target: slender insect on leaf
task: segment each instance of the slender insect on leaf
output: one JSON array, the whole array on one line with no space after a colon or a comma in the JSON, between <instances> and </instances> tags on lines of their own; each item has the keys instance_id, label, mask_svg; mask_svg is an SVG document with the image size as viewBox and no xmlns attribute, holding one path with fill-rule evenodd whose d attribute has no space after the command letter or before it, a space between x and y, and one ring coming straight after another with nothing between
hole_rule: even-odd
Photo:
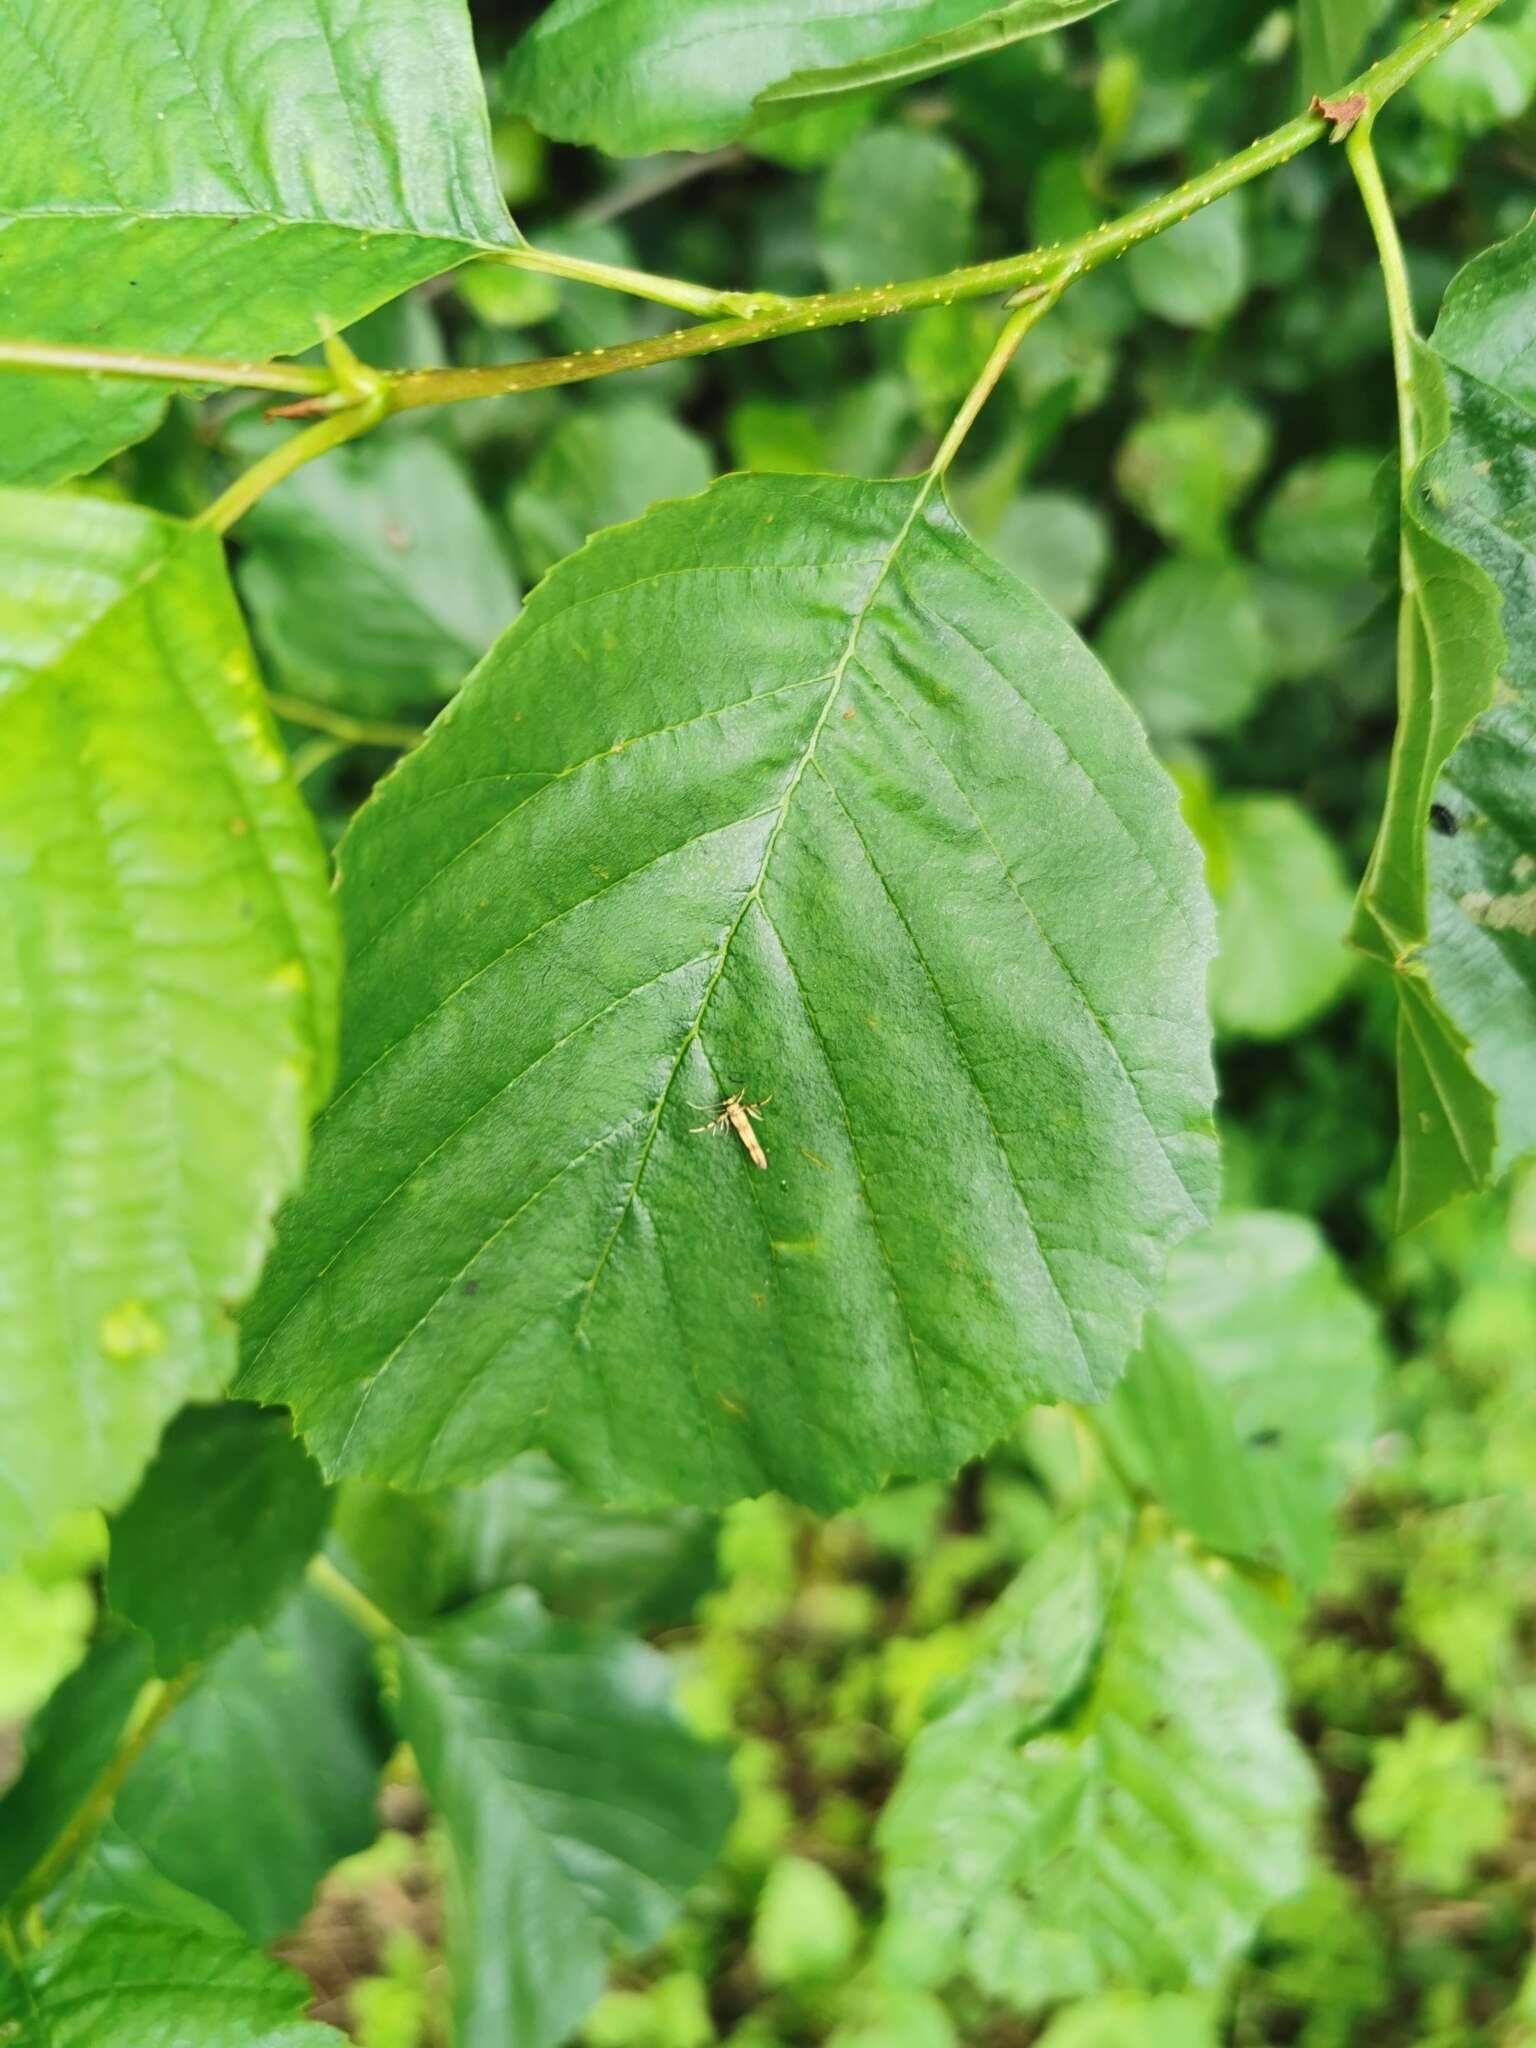
<instances>
[{"instance_id":1,"label":"slender insect on leaf","mask_svg":"<svg viewBox=\"0 0 1536 2048\"><path fill-rule=\"evenodd\" d=\"M705 1125L694 1127L695 1131L718 1131L728 1127L736 1133L753 1164L761 1169L766 1169L767 1160L750 1120L760 1116L761 1111L772 1098L765 1098L765 1103L747 1104L743 1101L743 1092L739 1091L724 1101L718 1114Z\"/></svg>"}]
</instances>

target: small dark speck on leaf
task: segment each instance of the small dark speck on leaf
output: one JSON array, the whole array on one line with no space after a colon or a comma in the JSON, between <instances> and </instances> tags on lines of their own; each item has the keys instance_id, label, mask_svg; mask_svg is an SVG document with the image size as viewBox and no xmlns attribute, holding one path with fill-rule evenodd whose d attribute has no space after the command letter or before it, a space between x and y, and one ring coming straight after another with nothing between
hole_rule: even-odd
<instances>
[{"instance_id":1,"label":"small dark speck on leaf","mask_svg":"<svg viewBox=\"0 0 1536 2048\"><path fill-rule=\"evenodd\" d=\"M466 1296L473 1296L478 1293L480 1284L478 1280L470 1279L463 1283L461 1291Z\"/></svg>"},{"instance_id":2,"label":"small dark speck on leaf","mask_svg":"<svg viewBox=\"0 0 1536 2048\"><path fill-rule=\"evenodd\" d=\"M1283 1438L1280 1429L1267 1427L1254 1432L1248 1440L1251 1448L1266 1449L1278 1446Z\"/></svg>"},{"instance_id":3,"label":"small dark speck on leaf","mask_svg":"<svg viewBox=\"0 0 1536 2048\"><path fill-rule=\"evenodd\" d=\"M1458 820L1449 808L1442 803L1437 802L1431 805L1429 816L1431 827L1439 835L1447 838L1456 836L1460 828Z\"/></svg>"}]
</instances>

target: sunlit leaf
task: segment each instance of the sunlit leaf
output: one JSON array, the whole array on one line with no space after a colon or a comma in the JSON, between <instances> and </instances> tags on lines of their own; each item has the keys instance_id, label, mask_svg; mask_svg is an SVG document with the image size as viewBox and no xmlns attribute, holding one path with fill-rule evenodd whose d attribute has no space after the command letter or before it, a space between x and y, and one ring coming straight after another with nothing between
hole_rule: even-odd
<instances>
[{"instance_id":1,"label":"sunlit leaf","mask_svg":"<svg viewBox=\"0 0 1536 2048\"><path fill-rule=\"evenodd\" d=\"M338 959L331 907L315 832L285 774L216 538L137 509L88 498L0 492L0 1093L0 1561L45 1542L62 1510L123 1501L168 1419L187 1399L218 1394L234 1361L233 1311L256 1279L278 1201L299 1175L312 1099L328 1085Z\"/></svg>"}]
</instances>

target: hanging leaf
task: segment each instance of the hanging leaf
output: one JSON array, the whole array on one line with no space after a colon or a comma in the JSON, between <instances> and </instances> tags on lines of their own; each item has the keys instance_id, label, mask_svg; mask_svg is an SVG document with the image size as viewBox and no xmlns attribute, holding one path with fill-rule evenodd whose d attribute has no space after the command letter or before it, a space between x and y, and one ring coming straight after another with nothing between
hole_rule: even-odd
<instances>
[{"instance_id":1,"label":"hanging leaf","mask_svg":"<svg viewBox=\"0 0 1536 2048\"><path fill-rule=\"evenodd\" d=\"M232 1312L260 1269L276 1204L300 1173L312 1100L328 1086L337 962L332 912L315 832L283 768L216 539L150 513L92 498L0 493L0 1011L0 1563L46 1542L61 1511L119 1504L131 1490L166 1421L188 1398L218 1394L234 1361Z\"/></svg>"},{"instance_id":2,"label":"hanging leaf","mask_svg":"<svg viewBox=\"0 0 1536 2048\"><path fill-rule=\"evenodd\" d=\"M867 1494L889 1471L946 1472L1006 1429L1031 1397L1098 1398L1115 1382L1170 1246L1197 1225L1213 1195L1205 990L1211 919L1173 793L1128 711L1068 626L974 547L919 484L737 477L605 535L554 573L429 737L365 807L342 850L352 1010L341 1086L249 1328L245 1389L290 1402L325 1467L427 1487L480 1476L537 1441L600 1495L661 1491L705 1503L775 1486L824 1506ZM702 1130L738 1091L761 1116Z\"/></svg>"},{"instance_id":3,"label":"hanging leaf","mask_svg":"<svg viewBox=\"0 0 1536 2048\"><path fill-rule=\"evenodd\" d=\"M935 1984L964 1969L986 1993L1026 2012L1113 1986L1160 1991L1213 1987L1249 1940L1264 1910L1303 1884L1313 1783L1305 1756L1286 1728L1279 1674L1199 1566L1167 1544L1134 1543L1124 1559L1093 1525L1057 1535L1007 1595L1017 1619L980 1658L973 1678L957 1680L942 1716L919 1736L879 1827L889 1905L881 1952L893 1974ZM1058 1646L1087 1637L1088 1651L1063 1662Z\"/></svg>"},{"instance_id":4,"label":"hanging leaf","mask_svg":"<svg viewBox=\"0 0 1536 2048\"><path fill-rule=\"evenodd\" d=\"M1111 0L923 0L898 7L849 9L841 0L803 0L791 9L743 10L731 0L556 0L514 49L507 78L508 103L544 133L562 141L593 143L615 156L642 155L666 149L710 150L761 123L807 112L849 93L918 79L1097 12Z\"/></svg>"},{"instance_id":5,"label":"hanging leaf","mask_svg":"<svg viewBox=\"0 0 1536 2048\"><path fill-rule=\"evenodd\" d=\"M455 1984L458 2048L556 2048L603 1989L607 1947L617 1938L635 1950L653 1945L712 1860L731 1814L724 1761L695 1741L672 1713L667 1660L647 1646L609 1631L551 1619L531 1593L520 1589L482 1601L400 1645L399 1716L449 1843L449 1947Z\"/></svg>"},{"instance_id":6,"label":"hanging leaf","mask_svg":"<svg viewBox=\"0 0 1536 2048\"><path fill-rule=\"evenodd\" d=\"M0 338L251 359L307 349L328 321L341 328L383 301L485 249L517 242L497 185L480 82L462 0L200 0L180 29L163 0L120 0L63 24L51 0L13 0L0 14L0 75L6 79L6 147L0 159ZM154 427L164 406L164 385L12 372L0 368L0 479L40 484L89 469Z\"/></svg>"},{"instance_id":7,"label":"hanging leaf","mask_svg":"<svg viewBox=\"0 0 1536 2048\"><path fill-rule=\"evenodd\" d=\"M1529 366L1529 334L1536 315L1535 226L1467 265L1452 285L1431 345L1416 352L1416 397L1429 448L1405 492L1402 529L1406 577L1399 729L1387 807L1356 915L1355 940L1393 970L1400 1001L1399 1074L1401 1129L1398 1221L1407 1228L1458 1194L1480 1186L1536 1142L1536 851L1525 823L1536 766L1536 529L1530 516L1536 465L1536 392Z\"/></svg>"}]
</instances>

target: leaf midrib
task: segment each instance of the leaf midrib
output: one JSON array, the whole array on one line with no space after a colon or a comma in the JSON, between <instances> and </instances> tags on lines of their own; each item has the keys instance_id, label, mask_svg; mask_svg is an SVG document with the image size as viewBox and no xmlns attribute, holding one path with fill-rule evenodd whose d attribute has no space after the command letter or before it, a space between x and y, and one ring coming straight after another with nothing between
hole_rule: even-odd
<instances>
[{"instance_id":1,"label":"leaf midrib","mask_svg":"<svg viewBox=\"0 0 1536 2048\"><path fill-rule=\"evenodd\" d=\"M883 557L856 614L809 738L787 781L753 883L722 940L715 965L655 1105L632 1181L585 1289L582 1306L573 1329L572 1352L586 1342L585 1327L605 1267L636 1199L670 1096L685 1058L699 1035L713 995L724 974L734 942L749 911L759 905L773 858L796 794L811 763L870 614L896 560L937 485L938 476L931 470L923 479L905 519ZM560 1374L549 1390L552 1399Z\"/></svg>"}]
</instances>

